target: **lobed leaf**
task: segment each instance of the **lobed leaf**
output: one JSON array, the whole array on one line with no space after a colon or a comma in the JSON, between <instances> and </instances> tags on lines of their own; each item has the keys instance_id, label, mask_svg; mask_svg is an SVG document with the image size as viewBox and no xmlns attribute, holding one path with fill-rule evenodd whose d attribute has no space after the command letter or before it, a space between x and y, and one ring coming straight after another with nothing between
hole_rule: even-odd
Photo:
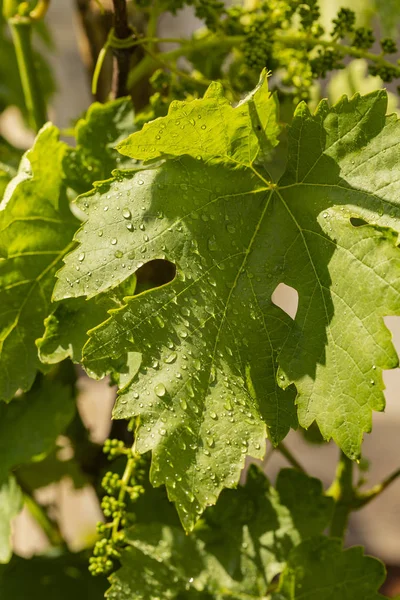
<instances>
[{"instance_id":1,"label":"lobed leaf","mask_svg":"<svg viewBox=\"0 0 400 600\"><path fill-rule=\"evenodd\" d=\"M118 167L132 166L132 160L122 157L115 149L115 145L135 130L133 106L130 98L121 98L103 104L96 102L91 105L85 116L77 122L74 132L76 143L76 147L68 153L64 162L65 173L69 185L79 193L84 193L91 189L94 181L99 181L110 177L113 170Z\"/></svg>"},{"instance_id":2,"label":"lobed leaf","mask_svg":"<svg viewBox=\"0 0 400 600\"><path fill-rule=\"evenodd\" d=\"M135 444L139 452L153 451L151 478L155 485L165 484L186 528L191 528L205 506L214 503L223 487L235 487L246 455L263 457L265 433L277 444L296 423L294 384L299 423L306 428L316 421L325 439L333 438L349 457L358 458L363 434L371 428L371 411L384 409L382 370L397 366L398 360L382 317L400 313L400 256L397 248L399 180L398 160L400 124L395 117L386 117L385 91L341 101L331 108L323 101L313 116L304 104L299 106L289 132L288 168L278 183L271 181L262 164L276 140L276 112L263 83L236 109L223 100L218 86L212 86L203 100L174 104L168 116L151 123L118 146L125 154L144 160L164 159L136 172L120 172L78 202L89 218L75 238L81 245L67 257L54 293L58 299L83 296L94 297L123 282L128 275L153 260L167 260L177 268L172 282L125 300L125 307L110 311L110 318L91 332L91 339L83 349L84 365L99 376L112 369L112 363L129 352L141 352L141 369L125 379L113 414L117 419L141 415ZM271 301L272 293L281 282L298 291L299 305L294 321ZM78 278L75 273L80 253L86 255Z\"/></svg>"},{"instance_id":3,"label":"lobed leaf","mask_svg":"<svg viewBox=\"0 0 400 600\"><path fill-rule=\"evenodd\" d=\"M138 523L127 531L128 548L121 557L122 568L110 577L112 585L107 597L115 599L145 600L203 597L196 594L209 594L212 598L221 599L226 597L240 599L265 597L272 579L282 571L293 547L310 536L320 534L330 520L333 504L330 498L324 497L320 481L289 469L280 472L275 490L263 475L254 465L249 471L247 483L234 492L224 491L215 508L206 511L203 522L190 534L186 535L180 528L162 523Z\"/></svg>"},{"instance_id":4,"label":"lobed leaf","mask_svg":"<svg viewBox=\"0 0 400 600\"><path fill-rule=\"evenodd\" d=\"M384 600L384 596L377 593L385 578L385 569L383 564L378 560L369 556L364 556L362 547L355 547L342 551L340 540L319 537L303 542L293 549L290 554L287 565L282 575L279 588L282 600L299 600L305 598L309 600Z\"/></svg>"},{"instance_id":5,"label":"lobed leaf","mask_svg":"<svg viewBox=\"0 0 400 600\"><path fill-rule=\"evenodd\" d=\"M66 250L71 247L71 241L77 222L69 211L63 178L63 160L67 147L58 140L58 129L47 124L39 134L33 147L23 158L18 175L9 183L0 208L0 400L9 401L18 389L26 390L31 387L37 370L40 366L35 341L42 331L43 319L48 315L54 282L54 275Z\"/></svg>"}]
</instances>

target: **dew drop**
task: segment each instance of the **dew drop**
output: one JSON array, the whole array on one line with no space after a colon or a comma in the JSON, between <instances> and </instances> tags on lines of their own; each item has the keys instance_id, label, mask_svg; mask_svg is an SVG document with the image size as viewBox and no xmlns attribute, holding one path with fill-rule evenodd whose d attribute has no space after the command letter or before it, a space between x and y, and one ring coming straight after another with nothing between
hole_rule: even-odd
<instances>
[{"instance_id":1,"label":"dew drop","mask_svg":"<svg viewBox=\"0 0 400 600\"><path fill-rule=\"evenodd\" d=\"M114 255L116 258L120 258L124 255L123 254L121 250L117 250L114 254Z\"/></svg>"},{"instance_id":2,"label":"dew drop","mask_svg":"<svg viewBox=\"0 0 400 600\"><path fill-rule=\"evenodd\" d=\"M79 254L78 259L81 263L83 261L85 257L85 253L81 253L82 254Z\"/></svg>"},{"instance_id":3,"label":"dew drop","mask_svg":"<svg viewBox=\"0 0 400 600\"><path fill-rule=\"evenodd\" d=\"M143 185L144 183L145 182L141 179L138 180L138 185Z\"/></svg>"},{"instance_id":4,"label":"dew drop","mask_svg":"<svg viewBox=\"0 0 400 600\"><path fill-rule=\"evenodd\" d=\"M98 232L98 236L101 237L103 236L103 231L100 229Z\"/></svg>"},{"instance_id":5,"label":"dew drop","mask_svg":"<svg viewBox=\"0 0 400 600\"><path fill-rule=\"evenodd\" d=\"M116 245L117 244L117 240L116 238L112 238L111 243L112 245Z\"/></svg>"},{"instance_id":6,"label":"dew drop","mask_svg":"<svg viewBox=\"0 0 400 600\"><path fill-rule=\"evenodd\" d=\"M165 395L166 391L164 384L160 383L159 383L155 386L154 390L155 394L159 397L163 397Z\"/></svg>"},{"instance_id":7,"label":"dew drop","mask_svg":"<svg viewBox=\"0 0 400 600\"><path fill-rule=\"evenodd\" d=\"M177 353L176 352L172 352L165 360L165 363L169 364L174 363L177 357Z\"/></svg>"},{"instance_id":8,"label":"dew drop","mask_svg":"<svg viewBox=\"0 0 400 600\"><path fill-rule=\"evenodd\" d=\"M128 230L129 231L133 231L134 229L134 228L133 224L129 222L130 223L127 223L126 227Z\"/></svg>"},{"instance_id":9,"label":"dew drop","mask_svg":"<svg viewBox=\"0 0 400 600\"><path fill-rule=\"evenodd\" d=\"M123 209L123 210L122 214L125 219L130 219L132 215L130 210L127 208Z\"/></svg>"}]
</instances>

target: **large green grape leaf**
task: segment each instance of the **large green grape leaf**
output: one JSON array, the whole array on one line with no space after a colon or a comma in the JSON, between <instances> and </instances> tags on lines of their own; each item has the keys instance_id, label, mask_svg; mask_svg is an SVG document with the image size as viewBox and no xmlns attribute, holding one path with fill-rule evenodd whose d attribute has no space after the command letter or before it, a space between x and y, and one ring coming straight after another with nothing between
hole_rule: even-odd
<instances>
[{"instance_id":1,"label":"large green grape leaf","mask_svg":"<svg viewBox=\"0 0 400 600\"><path fill-rule=\"evenodd\" d=\"M333 501L324 496L320 482L303 474L287 469L280 472L275 489L254 465L249 471L247 484L236 491L224 491L215 507L205 512L204 519L192 533L187 536L180 528L160 523L137 523L127 531L128 548L122 556L122 568L111 577L112 586L108 597L117 599L146 600L184 598L191 598L193 593L208 593L214 598L235 598L239 599L264 597L273 578L283 570L291 550L304 539L321 533L330 520Z\"/></svg>"},{"instance_id":2,"label":"large green grape leaf","mask_svg":"<svg viewBox=\"0 0 400 600\"><path fill-rule=\"evenodd\" d=\"M20 511L23 505L22 498L22 493L14 477L10 475L7 479L0 482L0 563L3 564L9 562L12 554L11 545L11 521Z\"/></svg>"},{"instance_id":3,"label":"large green grape leaf","mask_svg":"<svg viewBox=\"0 0 400 600\"><path fill-rule=\"evenodd\" d=\"M88 572L87 565L88 558L86 554L70 554L66 553L58 556L35 556L29 559L14 556L9 564L0 568L0 597L9 600L55 600L72 600L102 600L107 585L102 578L95 578Z\"/></svg>"},{"instance_id":4,"label":"large green grape leaf","mask_svg":"<svg viewBox=\"0 0 400 600\"><path fill-rule=\"evenodd\" d=\"M64 166L69 185L79 193L86 192L91 189L94 181L103 180L111 176L112 170L118 167L122 168L132 164L132 160L121 156L115 149L115 145L135 130L133 109L131 98L121 98L104 104L98 103L92 104L84 117L78 121L75 128L76 148L67 154Z\"/></svg>"},{"instance_id":5,"label":"large green grape leaf","mask_svg":"<svg viewBox=\"0 0 400 600\"><path fill-rule=\"evenodd\" d=\"M62 256L72 245L72 237L78 223L69 211L63 179L63 160L68 146L58 141L58 129L48 124L40 132L33 147L22 159L19 173L9 184L0 207L0 400L10 400L19 388L26 390L32 385L36 371L40 365L34 340L42 333L44 318L48 315L55 274Z\"/></svg>"},{"instance_id":6,"label":"large green grape leaf","mask_svg":"<svg viewBox=\"0 0 400 600\"><path fill-rule=\"evenodd\" d=\"M318 537L303 542L293 549L290 554L287 565L281 577L279 598L283 600L354 600L384 600L384 596L377 593L385 578L385 567L380 561L369 556L364 556L362 547L355 547L342 551L340 540Z\"/></svg>"},{"instance_id":7,"label":"large green grape leaf","mask_svg":"<svg viewBox=\"0 0 400 600\"><path fill-rule=\"evenodd\" d=\"M30 391L22 395L9 404L0 403L0 483L8 476L8 471L40 455L49 453L54 447L57 437L63 433L75 414L75 401L70 387L46 378L41 378Z\"/></svg>"},{"instance_id":8,"label":"large green grape leaf","mask_svg":"<svg viewBox=\"0 0 400 600\"><path fill-rule=\"evenodd\" d=\"M214 503L222 487L235 487L245 455L263 456L265 430L276 444L296 422L293 407L293 385L297 388L297 402L300 424L307 429L315 419L325 439L333 438L352 459L359 456L363 433L371 429L371 413L384 407L382 370L397 366L397 358L382 316L400 313L400 255L397 248L400 124L394 116L385 118L386 96L384 91L343 101L331 108L323 101L314 115L301 103L289 131L289 151L286 172L278 183L271 182L262 162L276 141L273 102L262 83L243 103L232 109L214 84L203 100L174 104L167 117L153 121L120 145L124 153L146 161L165 159L143 171L119 174L79 201L89 218L77 235L80 246L68 256L56 288L56 298L93 297L111 288L148 261L165 258L176 265L176 278L169 284L131 298L101 326L93 330L84 352L84 363L94 372L105 373L110 362L128 351L142 352L142 368L121 391L114 414L118 419L141 415L136 441L138 452L153 450L152 480L155 485L165 483L186 527L190 527L206 505ZM272 293L283 282L297 289L300 304L294 321L271 302ZM86 256L78 279L75 275L80 253Z\"/></svg>"}]
</instances>

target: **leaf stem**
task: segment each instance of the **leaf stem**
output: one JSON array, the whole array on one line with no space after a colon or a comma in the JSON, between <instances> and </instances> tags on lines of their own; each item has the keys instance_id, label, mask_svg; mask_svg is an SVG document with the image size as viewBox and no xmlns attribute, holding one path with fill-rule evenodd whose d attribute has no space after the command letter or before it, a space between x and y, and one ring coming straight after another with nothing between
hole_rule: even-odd
<instances>
[{"instance_id":1,"label":"leaf stem","mask_svg":"<svg viewBox=\"0 0 400 600\"><path fill-rule=\"evenodd\" d=\"M374 486L369 490L365 492L357 494L354 503L354 509L357 510L364 507L386 490L387 487L397 479L400 477L400 469L397 469L380 483Z\"/></svg>"},{"instance_id":2,"label":"leaf stem","mask_svg":"<svg viewBox=\"0 0 400 600\"><path fill-rule=\"evenodd\" d=\"M276 448L286 459L294 468L306 474L306 470L304 468L298 461L292 453L288 448L283 442L280 442Z\"/></svg>"},{"instance_id":3,"label":"leaf stem","mask_svg":"<svg viewBox=\"0 0 400 600\"><path fill-rule=\"evenodd\" d=\"M44 125L47 120L46 106L40 84L33 51L31 38L32 32L32 23L29 17L16 16L8 20L10 26L14 44L24 97L26 106L28 113L31 126L37 131Z\"/></svg>"},{"instance_id":4,"label":"leaf stem","mask_svg":"<svg viewBox=\"0 0 400 600\"><path fill-rule=\"evenodd\" d=\"M346 529L350 512L353 508L354 495L353 480L353 461L349 458L341 451L339 461L337 466L335 479L326 494L335 500L335 507L330 530L330 536L343 539Z\"/></svg>"},{"instance_id":5,"label":"leaf stem","mask_svg":"<svg viewBox=\"0 0 400 600\"><path fill-rule=\"evenodd\" d=\"M51 0L39 0L37 4L33 10L29 13L29 17L33 20L39 20L43 19L47 12L49 8Z\"/></svg>"}]
</instances>

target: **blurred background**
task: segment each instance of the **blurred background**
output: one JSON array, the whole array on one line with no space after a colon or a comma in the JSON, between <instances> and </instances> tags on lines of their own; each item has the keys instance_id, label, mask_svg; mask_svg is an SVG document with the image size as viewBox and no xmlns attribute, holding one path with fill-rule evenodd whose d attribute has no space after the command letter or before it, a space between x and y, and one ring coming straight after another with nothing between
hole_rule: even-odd
<instances>
[{"instance_id":1,"label":"blurred background","mask_svg":"<svg viewBox=\"0 0 400 600\"><path fill-rule=\"evenodd\" d=\"M89 2L85 0L53 0L47 17L48 29L51 33L51 40L43 36L38 43L39 47L47 46L46 54L55 78L56 89L50 104L50 115L53 122L68 134L68 128L85 111L92 101L90 82L94 58L104 43L110 16L96 11L96 2L91 7L91 12L102 26L97 32L97 37L84 35L83 30L95 32L96 28L88 22L87 9ZM389 566L389 578L384 592L391 595L400 592L400 478L380 497L361 511L352 515L347 544L364 544L367 552L382 559ZM380 481L400 465L400 400L400 369L385 373L387 407L385 413L374 415L374 426L371 434L365 436L364 457L371 465L364 475L369 486ZM39 490L39 499L50 505L72 550L80 550L95 536L95 524L102 517L96 496L89 487L75 488L70 478L65 477L62 481ZM93 441L102 443L109 433L111 410L116 392L106 381L94 382L80 372L78 401L83 420L90 428ZM372 23L375 28L397 37L400 20L400 0L354 0L342 3L337 0L321 0L323 20L331 21L343 3L357 12L360 24ZM333 74L328 80L320 82L314 91L315 102L322 96L334 101L344 94L352 95L357 89L364 93L383 86L380 78L367 75L367 69L364 60L355 60L344 70ZM298 433L292 432L286 442L308 473L321 479L327 487L333 478L339 450L333 444L321 445L317 450ZM29 556L44 549L47 543L46 538L25 509L15 520L13 539L15 552L23 556ZM0 115L0 134L21 149L28 148L34 137L25 126L17 106L8 106ZM170 37L189 34L201 25L188 8L176 16L164 15L160 22L160 35ZM297 307L297 292L281 284L274 294L274 301L293 317ZM280 468L285 465L285 460L279 453L268 451L264 464L265 472L273 479ZM396 347L400 353L400 317L385 320L392 333ZM390 112L398 111L398 98L395 83L390 90ZM107 94L106 86L100 81L98 96L103 101ZM106 82L110 66L106 63L102 76Z\"/></svg>"}]
</instances>

